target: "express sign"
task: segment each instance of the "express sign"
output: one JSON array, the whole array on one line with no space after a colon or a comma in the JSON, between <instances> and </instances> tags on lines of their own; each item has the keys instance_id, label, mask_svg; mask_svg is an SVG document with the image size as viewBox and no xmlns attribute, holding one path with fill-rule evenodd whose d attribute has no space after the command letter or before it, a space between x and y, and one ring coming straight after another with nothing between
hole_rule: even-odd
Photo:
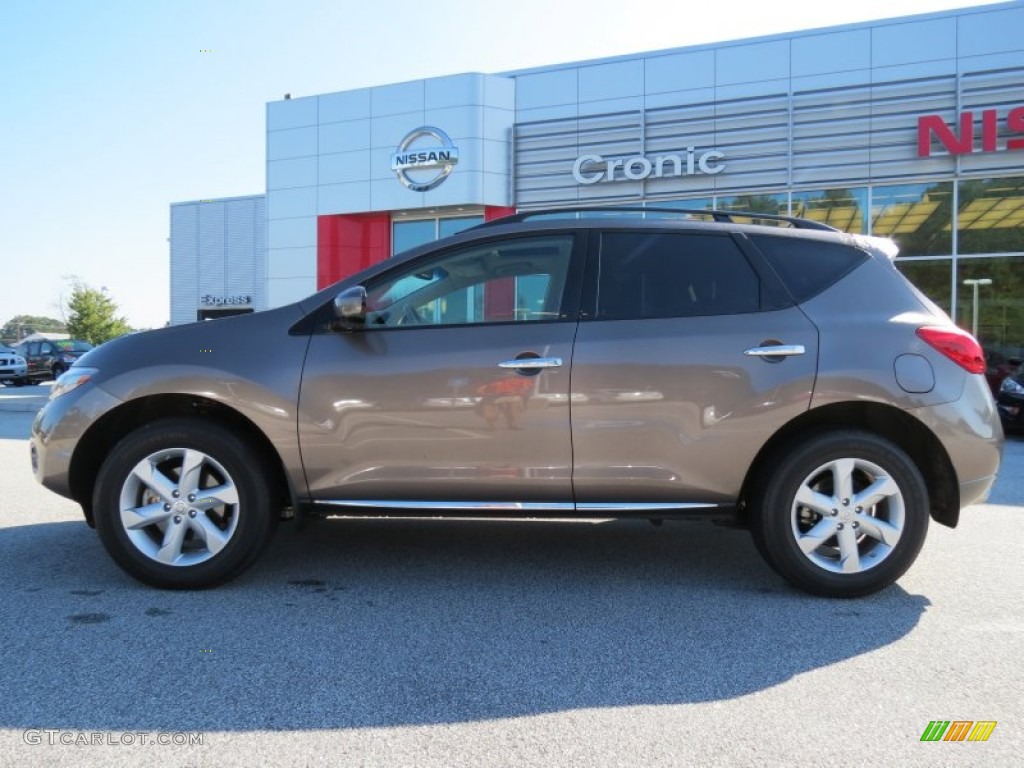
<instances>
[{"instance_id":1,"label":"express sign","mask_svg":"<svg viewBox=\"0 0 1024 768\"><path fill-rule=\"evenodd\" d=\"M976 151L975 136L975 112L965 111L959 115L959 134L955 133L940 115L925 115L918 118L918 157L927 157L931 155L933 137L953 155L969 154ZM998 141L999 115L996 109L981 110L981 152L999 151ZM1005 119L1007 129L1011 133L1024 135L1024 105L1010 110ZM1024 138L1012 138L1007 140L1003 149L1008 150L1024 149Z\"/></svg>"}]
</instances>

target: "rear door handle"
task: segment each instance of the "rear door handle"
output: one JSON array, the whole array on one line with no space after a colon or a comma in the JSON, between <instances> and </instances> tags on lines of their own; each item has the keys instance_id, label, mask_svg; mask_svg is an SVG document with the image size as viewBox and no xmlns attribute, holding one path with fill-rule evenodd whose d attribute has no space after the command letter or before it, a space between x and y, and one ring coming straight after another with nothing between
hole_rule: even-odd
<instances>
[{"instance_id":1,"label":"rear door handle","mask_svg":"<svg viewBox=\"0 0 1024 768\"><path fill-rule=\"evenodd\" d=\"M806 351L804 345L797 344L795 345L777 345L754 347L745 350L743 354L747 356L766 357L803 355Z\"/></svg>"},{"instance_id":2,"label":"rear door handle","mask_svg":"<svg viewBox=\"0 0 1024 768\"><path fill-rule=\"evenodd\" d=\"M542 369L562 367L562 359L558 357L543 358L539 357L537 358L522 358L503 361L498 364L499 368L506 369Z\"/></svg>"}]
</instances>

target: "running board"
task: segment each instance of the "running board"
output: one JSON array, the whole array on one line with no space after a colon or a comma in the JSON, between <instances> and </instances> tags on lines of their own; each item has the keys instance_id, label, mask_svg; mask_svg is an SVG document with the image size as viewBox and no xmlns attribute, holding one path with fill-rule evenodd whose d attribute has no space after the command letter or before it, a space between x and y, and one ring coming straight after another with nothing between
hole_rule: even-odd
<instances>
[{"instance_id":1,"label":"running board","mask_svg":"<svg viewBox=\"0 0 1024 768\"><path fill-rule=\"evenodd\" d=\"M303 505L310 513L334 516L384 517L511 517L515 518L560 516L568 514L577 517L651 517L665 519L676 517L690 517L701 514L719 514L733 511L733 505L686 502L670 503L589 502L573 503L569 502L455 501L354 500L333 499L313 502Z\"/></svg>"}]
</instances>

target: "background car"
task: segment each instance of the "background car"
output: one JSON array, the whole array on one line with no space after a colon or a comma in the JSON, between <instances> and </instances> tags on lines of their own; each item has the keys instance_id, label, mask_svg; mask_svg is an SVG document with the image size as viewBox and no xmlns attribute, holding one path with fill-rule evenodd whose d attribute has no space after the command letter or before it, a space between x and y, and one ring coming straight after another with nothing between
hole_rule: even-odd
<instances>
[{"instance_id":1,"label":"background car","mask_svg":"<svg viewBox=\"0 0 1024 768\"><path fill-rule=\"evenodd\" d=\"M998 396L1004 379L1013 374L1024 361L1019 354L1008 357L1000 352L993 350L986 350L986 378L994 396Z\"/></svg>"},{"instance_id":2,"label":"background car","mask_svg":"<svg viewBox=\"0 0 1024 768\"><path fill-rule=\"evenodd\" d=\"M997 407L1005 430L1009 432L1024 432L1024 363L1002 380L997 398Z\"/></svg>"},{"instance_id":3,"label":"background car","mask_svg":"<svg viewBox=\"0 0 1024 768\"><path fill-rule=\"evenodd\" d=\"M39 380L56 379L68 369L80 357L94 347L89 342L71 339L50 340L45 338L31 341L22 341L16 348L19 354L26 359L28 367L27 376L29 380Z\"/></svg>"},{"instance_id":4,"label":"background car","mask_svg":"<svg viewBox=\"0 0 1024 768\"><path fill-rule=\"evenodd\" d=\"M0 383L22 386L28 381L26 360L15 350L4 345L0 345Z\"/></svg>"}]
</instances>

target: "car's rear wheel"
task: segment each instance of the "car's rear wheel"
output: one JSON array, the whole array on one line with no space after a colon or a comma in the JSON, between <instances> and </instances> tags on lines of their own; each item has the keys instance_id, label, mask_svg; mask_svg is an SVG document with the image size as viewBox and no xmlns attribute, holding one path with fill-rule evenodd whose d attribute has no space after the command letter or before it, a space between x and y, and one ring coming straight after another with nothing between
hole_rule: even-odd
<instances>
[{"instance_id":1,"label":"car's rear wheel","mask_svg":"<svg viewBox=\"0 0 1024 768\"><path fill-rule=\"evenodd\" d=\"M56 363L52 368L52 374L55 381L58 378L67 370L67 366L62 363Z\"/></svg>"},{"instance_id":2,"label":"car's rear wheel","mask_svg":"<svg viewBox=\"0 0 1024 768\"><path fill-rule=\"evenodd\" d=\"M265 463L240 437L217 425L184 418L155 421L127 435L111 452L100 469L94 493L94 515L98 532L107 551L124 570L149 585L172 589L206 588L234 578L252 563L263 550L277 521Z\"/></svg>"},{"instance_id":3,"label":"car's rear wheel","mask_svg":"<svg viewBox=\"0 0 1024 768\"><path fill-rule=\"evenodd\" d=\"M820 434L801 443L762 475L758 496L753 500L752 533L757 547L772 567L793 585L814 594L836 597L854 597L873 593L889 585L905 573L917 557L925 539L929 517L928 489L919 470L905 452L889 441L869 433L845 430Z\"/></svg>"}]
</instances>

